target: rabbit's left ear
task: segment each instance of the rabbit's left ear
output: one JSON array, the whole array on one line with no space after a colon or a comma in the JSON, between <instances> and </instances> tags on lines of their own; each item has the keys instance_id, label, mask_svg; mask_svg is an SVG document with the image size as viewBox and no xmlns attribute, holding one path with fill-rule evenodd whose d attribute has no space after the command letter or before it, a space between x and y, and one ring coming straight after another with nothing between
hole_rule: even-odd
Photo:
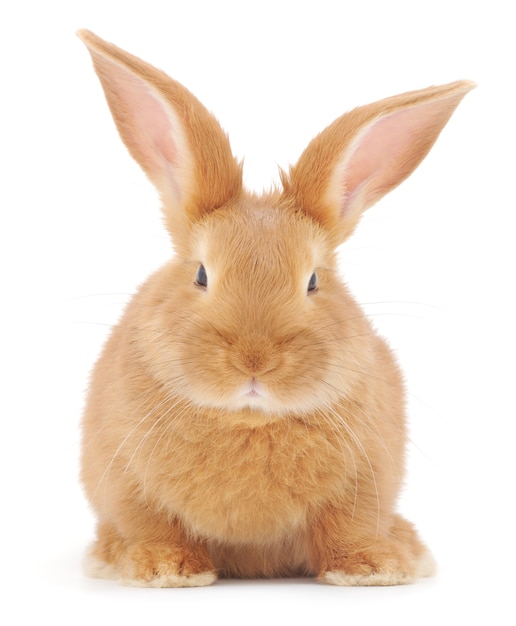
<instances>
[{"instance_id":1,"label":"rabbit's left ear","mask_svg":"<svg viewBox=\"0 0 516 626\"><path fill-rule=\"evenodd\" d=\"M352 232L362 213L384 195L403 181L423 160L464 95L476 85L471 81L460 81L446 85L403 94L355 109L339 118L312 140L288 175L282 172L285 197L320 222L331 231L338 244Z\"/></svg>"}]
</instances>

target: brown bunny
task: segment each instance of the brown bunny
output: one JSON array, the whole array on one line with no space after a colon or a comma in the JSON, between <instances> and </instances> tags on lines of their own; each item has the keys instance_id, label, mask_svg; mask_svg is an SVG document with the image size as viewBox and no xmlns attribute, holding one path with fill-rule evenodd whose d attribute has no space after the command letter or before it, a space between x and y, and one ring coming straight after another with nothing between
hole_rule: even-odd
<instances>
[{"instance_id":1,"label":"brown bunny","mask_svg":"<svg viewBox=\"0 0 516 626\"><path fill-rule=\"evenodd\" d=\"M159 191L176 255L142 286L115 327L94 370L83 425L82 481L98 517L97 538L87 559L92 575L118 578L127 584L157 587L204 586L221 577L317 576L320 581L341 585L389 585L405 583L434 572L433 559L411 525L394 511L403 473L406 440L403 385L398 367L386 343L378 337L338 276L335 249L352 233L363 211L406 178L423 159L463 96L475 85L466 81L399 95L346 113L313 139L291 171L281 173L282 188L258 197L243 189L241 169L218 122L190 92L162 72L86 31L78 33L88 48L123 142Z\"/></svg>"}]
</instances>

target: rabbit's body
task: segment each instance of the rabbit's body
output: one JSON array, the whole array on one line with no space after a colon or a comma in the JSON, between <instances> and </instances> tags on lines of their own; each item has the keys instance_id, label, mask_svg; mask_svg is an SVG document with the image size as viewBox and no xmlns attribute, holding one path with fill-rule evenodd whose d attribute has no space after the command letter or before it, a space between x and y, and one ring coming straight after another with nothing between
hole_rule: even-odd
<instances>
[{"instance_id":1,"label":"rabbit's body","mask_svg":"<svg viewBox=\"0 0 516 626\"><path fill-rule=\"evenodd\" d=\"M289 176L282 174L283 190L257 197L242 190L240 170L217 123L185 89L149 66L88 33L83 33L125 143L161 192L178 255L143 285L113 332L94 371L84 419L82 479L99 519L98 537L90 556L90 572L117 577L135 585L182 586L210 584L218 575L247 577L309 575L337 584L399 584L432 572L432 560L411 526L394 512L404 469L405 425L403 386L398 368L385 342L377 336L338 276L334 249L352 230L362 210L411 171L430 147L440 129L470 85L463 83L387 100L378 113L372 106L356 110L354 123L338 121L313 141ZM395 164L382 162L382 144L392 133L391 118L399 118L391 145ZM411 137L403 138L404 124L408 135L421 132L415 150ZM370 152L368 133L379 133ZM414 108L423 119L418 128Z\"/></svg>"}]
</instances>

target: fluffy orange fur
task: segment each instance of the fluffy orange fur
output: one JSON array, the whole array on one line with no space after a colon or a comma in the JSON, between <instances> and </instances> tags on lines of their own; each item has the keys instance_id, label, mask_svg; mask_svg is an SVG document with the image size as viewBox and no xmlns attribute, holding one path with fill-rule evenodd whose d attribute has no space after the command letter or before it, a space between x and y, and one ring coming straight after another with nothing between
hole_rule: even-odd
<instances>
[{"instance_id":1,"label":"fluffy orange fur","mask_svg":"<svg viewBox=\"0 0 516 626\"><path fill-rule=\"evenodd\" d=\"M262 577L308 575L336 585L385 585L405 583L433 572L433 560L413 528L394 511L404 471L405 426L404 395L400 371L384 341L378 337L338 276L335 249L353 230L362 212L406 177L417 166L472 83L460 82L402 95L360 108L342 116L312 141L289 173L282 172L283 189L258 197L243 189L241 170L218 123L186 89L156 69L86 31L78 33L88 47L122 139L161 194L166 221L177 255L143 284L112 333L93 372L83 423L82 481L98 517L97 538L88 556L90 574L117 578L128 584L161 587L209 585L219 577Z\"/></svg>"}]
</instances>

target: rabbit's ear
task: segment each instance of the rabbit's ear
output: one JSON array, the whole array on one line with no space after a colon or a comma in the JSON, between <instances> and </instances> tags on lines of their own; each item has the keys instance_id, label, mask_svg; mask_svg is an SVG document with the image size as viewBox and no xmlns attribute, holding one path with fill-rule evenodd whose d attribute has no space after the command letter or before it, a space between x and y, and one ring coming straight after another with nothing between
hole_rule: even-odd
<instances>
[{"instance_id":1,"label":"rabbit's ear","mask_svg":"<svg viewBox=\"0 0 516 626\"><path fill-rule=\"evenodd\" d=\"M220 207L240 193L242 185L241 167L232 155L228 139L217 121L188 90L159 70L85 30L80 30L78 35L88 48L119 132L131 154L157 188L161 195L168 226L173 235L181 236L183 228L206 213Z\"/></svg>"},{"instance_id":2,"label":"rabbit's ear","mask_svg":"<svg viewBox=\"0 0 516 626\"><path fill-rule=\"evenodd\" d=\"M467 80L446 85L403 94L355 109L339 118L312 140L288 175L282 172L285 197L330 229L338 244L350 234L364 211L401 182L414 170L426 155L462 98L475 84Z\"/></svg>"}]
</instances>

